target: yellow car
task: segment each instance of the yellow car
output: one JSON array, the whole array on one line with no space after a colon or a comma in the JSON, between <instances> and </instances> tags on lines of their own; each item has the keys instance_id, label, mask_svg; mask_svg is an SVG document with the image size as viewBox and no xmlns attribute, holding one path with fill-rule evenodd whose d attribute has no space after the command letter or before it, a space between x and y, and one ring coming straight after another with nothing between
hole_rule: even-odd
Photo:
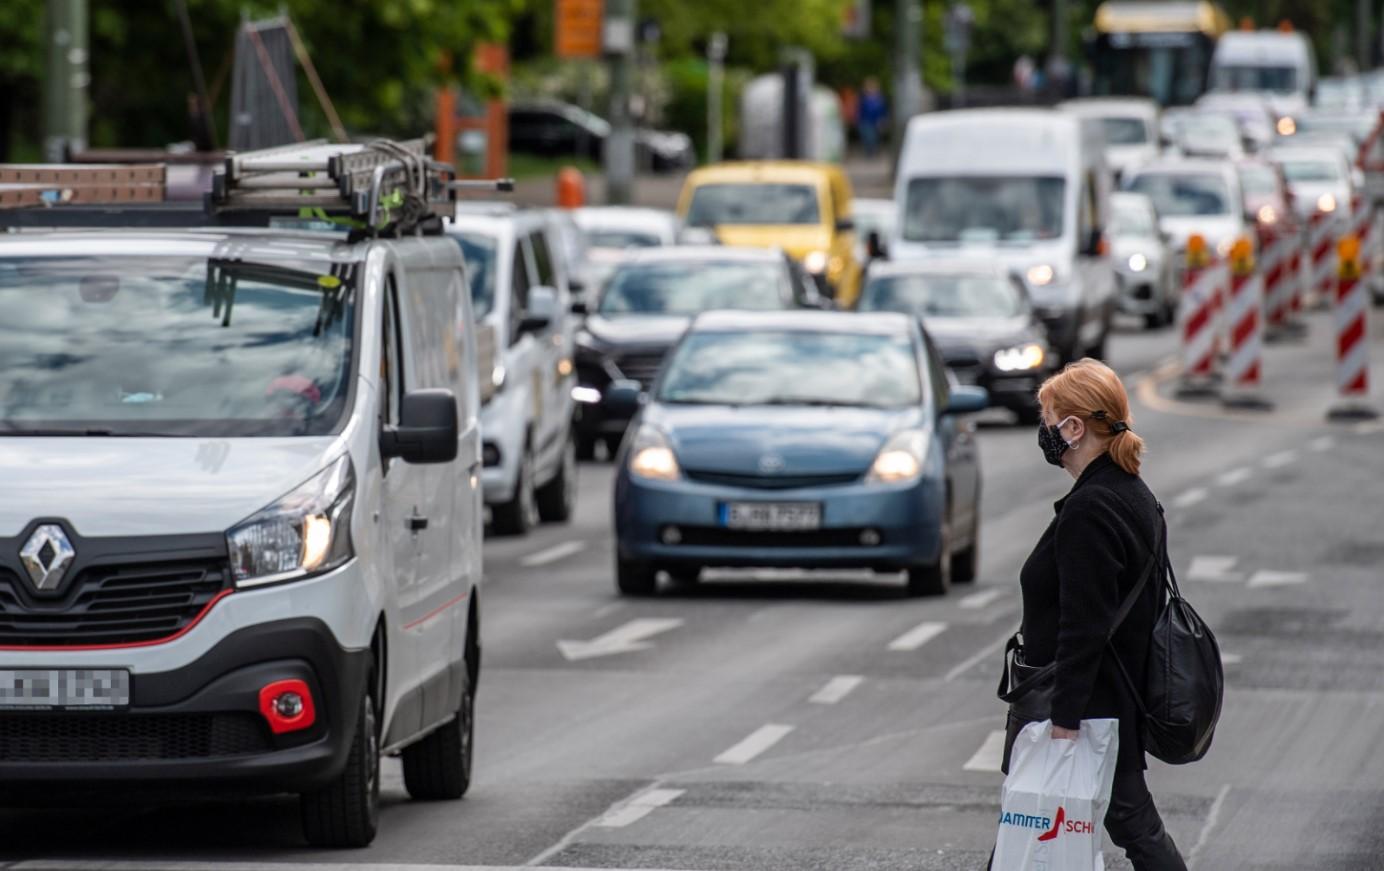
<instances>
[{"instance_id":1,"label":"yellow car","mask_svg":"<svg viewBox=\"0 0 1384 871\"><path fill-rule=\"evenodd\" d=\"M740 247L780 247L803 265L806 271L825 284L827 290L843 308L852 306L859 295L862 268L855 254L850 182L838 165L800 161L724 162L696 170L688 176L679 199L678 212L685 226L712 229L723 244Z\"/></svg>"}]
</instances>

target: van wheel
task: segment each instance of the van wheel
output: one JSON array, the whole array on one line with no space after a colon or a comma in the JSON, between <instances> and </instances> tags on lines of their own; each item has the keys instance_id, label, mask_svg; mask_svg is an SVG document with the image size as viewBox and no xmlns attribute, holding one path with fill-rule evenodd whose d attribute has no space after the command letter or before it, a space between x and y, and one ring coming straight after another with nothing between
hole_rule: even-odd
<instances>
[{"instance_id":1,"label":"van wheel","mask_svg":"<svg viewBox=\"0 0 1384 871\"><path fill-rule=\"evenodd\" d=\"M652 564L643 561L622 559L617 556L616 563L616 577L617 587L620 593L627 596L642 597L652 596L656 590L656 570Z\"/></svg>"},{"instance_id":2,"label":"van wheel","mask_svg":"<svg viewBox=\"0 0 1384 871\"><path fill-rule=\"evenodd\" d=\"M410 796L416 800L453 800L461 798L469 788L473 767L474 713L474 695L467 672L462 670L464 685L459 709L452 720L401 751L404 785Z\"/></svg>"},{"instance_id":3,"label":"van wheel","mask_svg":"<svg viewBox=\"0 0 1384 871\"><path fill-rule=\"evenodd\" d=\"M952 561L950 551L951 544L950 518L944 520L940 530L940 543L938 559L934 564L912 567L907 570L907 594L911 597L932 597L945 595L950 591Z\"/></svg>"},{"instance_id":4,"label":"van wheel","mask_svg":"<svg viewBox=\"0 0 1384 871\"><path fill-rule=\"evenodd\" d=\"M379 728L373 695L368 690L362 694L355 732L345 768L336 779L321 789L300 795L301 822L305 837L311 845L326 847L365 847L374 840L378 827L380 754L379 749Z\"/></svg>"},{"instance_id":5,"label":"van wheel","mask_svg":"<svg viewBox=\"0 0 1384 871\"><path fill-rule=\"evenodd\" d=\"M554 478L537 491L536 499L539 516L545 522L567 522L571 517L575 508L577 489L577 447L574 439L570 435L564 445L560 469Z\"/></svg>"},{"instance_id":6,"label":"van wheel","mask_svg":"<svg viewBox=\"0 0 1384 871\"><path fill-rule=\"evenodd\" d=\"M492 512L492 524L495 531L502 535L525 535L540 521L533 481L534 460L531 448L526 447L518 472L514 495L509 501L495 506Z\"/></svg>"}]
</instances>

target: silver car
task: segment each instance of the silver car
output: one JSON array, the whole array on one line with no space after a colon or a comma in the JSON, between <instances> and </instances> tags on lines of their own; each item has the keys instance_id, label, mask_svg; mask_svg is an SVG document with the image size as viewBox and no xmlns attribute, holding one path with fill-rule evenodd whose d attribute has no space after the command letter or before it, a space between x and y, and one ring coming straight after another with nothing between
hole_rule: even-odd
<instances>
[{"instance_id":1,"label":"silver car","mask_svg":"<svg viewBox=\"0 0 1384 871\"><path fill-rule=\"evenodd\" d=\"M1141 316L1149 329L1167 326L1175 319L1179 291L1173 253L1159 228L1158 215L1153 202L1146 194L1121 192L1111 196L1112 216L1110 230L1113 257L1118 281L1118 307L1123 313Z\"/></svg>"}]
</instances>

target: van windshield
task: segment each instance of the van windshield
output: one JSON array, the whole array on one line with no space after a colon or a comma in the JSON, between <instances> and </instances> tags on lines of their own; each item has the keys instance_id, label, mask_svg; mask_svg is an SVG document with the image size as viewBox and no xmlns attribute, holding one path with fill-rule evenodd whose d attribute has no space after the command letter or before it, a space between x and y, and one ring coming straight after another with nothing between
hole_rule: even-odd
<instances>
[{"instance_id":1,"label":"van windshield","mask_svg":"<svg viewBox=\"0 0 1384 871\"><path fill-rule=\"evenodd\" d=\"M1217 65L1214 75L1214 86L1216 90L1227 91L1270 91L1284 93L1292 93L1296 88L1297 70L1291 66L1227 65Z\"/></svg>"},{"instance_id":2,"label":"van windshield","mask_svg":"<svg viewBox=\"0 0 1384 871\"><path fill-rule=\"evenodd\" d=\"M1107 145L1126 145L1145 144L1151 141L1148 129L1142 119L1131 117L1106 117L1099 120Z\"/></svg>"},{"instance_id":3,"label":"van windshield","mask_svg":"<svg viewBox=\"0 0 1384 871\"><path fill-rule=\"evenodd\" d=\"M1065 180L1059 177L954 176L913 178L909 183L906 194L902 238L909 241L948 243L992 241L1018 243L1059 238L1063 229Z\"/></svg>"},{"instance_id":4,"label":"van windshield","mask_svg":"<svg viewBox=\"0 0 1384 871\"><path fill-rule=\"evenodd\" d=\"M217 437L326 435L335 431L347 409L352 366L355 307L354 267L339 265L121 256L0 259L0 435L212 436Z\"/></svg>"},{"instance_id":5,"label":"van windshield","mask_svg":"<svg viewBox=\"0 0 1384 871\"><path fill-rule=\"evenodd\" d=\"M719 225L790 225L817 224L821 221L818 192L813 186L805 184L769 183L719 183L701 185L694 190L686 220L687 225L697 227L713 227Z\"/></svg>"}]
</instances>

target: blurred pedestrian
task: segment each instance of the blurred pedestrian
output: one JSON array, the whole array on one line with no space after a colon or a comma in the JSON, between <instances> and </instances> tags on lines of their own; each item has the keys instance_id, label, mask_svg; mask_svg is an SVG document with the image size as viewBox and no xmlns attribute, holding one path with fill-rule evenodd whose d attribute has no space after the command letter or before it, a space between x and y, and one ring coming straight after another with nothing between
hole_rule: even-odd
<instances>
[{"instance_id":1,"label":"blurred pedestrian","mask_svg":"<svg viewBox=\"0 0 1384 871\"><path fill-rule=\"evenodd\" d=\"M1037 438L1045 461L1066 470L1076 481L1068 495L1055 504L1055 515L1020 572L1023 607L1021 643L1013 669L1020 674L1056 662L1052 683L1011 703L1004 756L1006 774L1010 752L1020 730L1029 722L1051 719L1053 739L1075 739L1084 719L1114 718L1119 720L1119 747L1113 791L1104 823L1113 843L1124 850L1136 871L1185 871L1186 865L1165 828L1145 781L1146 765L1138 705L1114 658L1132 675L1145 674L1152 630L1160 609L1163 584L1148 582L1108 642L1119 609L1153 559L1161 560L1165 529L1158 502L1139 475L1144 443L1132 430L1127 392L1117 374L1100 361L1085 358L1064 368L1039 388L1042 421Z\"/></svg>"},{"instance_id":2,"label":"blurred pedestrian","mask_svg":"<svg viewBox=\"0 0 1384 871\"><path fill-rule=\"evenodd\" d=\"M857 128L866 156L874 157L878 150L888 116L888 107L878 79L872 76L864 80L859 98L857 112Z\"/></svg>"}]
</instances>

